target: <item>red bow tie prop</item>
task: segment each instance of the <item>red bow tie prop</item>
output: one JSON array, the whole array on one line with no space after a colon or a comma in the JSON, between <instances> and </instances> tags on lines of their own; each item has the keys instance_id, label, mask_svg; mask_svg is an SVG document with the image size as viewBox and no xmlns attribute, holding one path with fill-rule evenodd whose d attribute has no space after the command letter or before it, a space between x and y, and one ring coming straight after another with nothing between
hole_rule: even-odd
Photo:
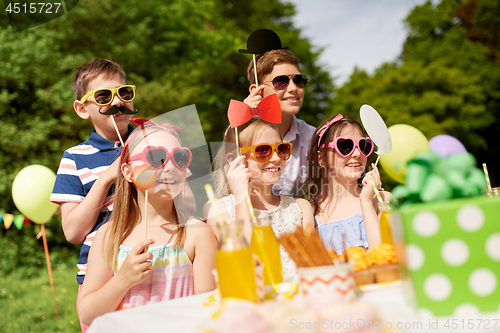
<instances>
[{"instance_id":1,"label":"red bow tie prop","mask_svg":"<svg viewBox=\"0 0 500 333\"><path fill-rule=\"evenodd\" d=\"M245 103L235 100L231 100L228 109L228 116L230 124L232 128L242 125L249 121L253 116L257 115L268 122L280 124L282 120L281 108L277 97L275 93L274 93L264 98L255 108L252 108Z\"/></svg>"}]
</instances>

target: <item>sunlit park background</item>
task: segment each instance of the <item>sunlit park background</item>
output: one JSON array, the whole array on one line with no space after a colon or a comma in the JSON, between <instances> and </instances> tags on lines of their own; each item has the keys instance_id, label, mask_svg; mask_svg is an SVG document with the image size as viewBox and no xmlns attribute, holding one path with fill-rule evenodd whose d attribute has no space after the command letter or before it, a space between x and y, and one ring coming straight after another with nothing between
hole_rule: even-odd
<instances>
[{"instance_id":1,"label":"sunlit park background","mask_svg":"<svg viewBox=\"0 0 500 333\"><path fill-rule=\"evenodd\" d=\"M288 46L300 59L302 72L309 77L305 103L298 117L316 126L325 118L338 113L358 118L361 104L370 104L381 114L387 125L408 124L417 128L429 139L440 134L448 134L460 140L479 162L488 164L492 183L498 182L500 94L500 3L496 0L453 0L429 1L413 8L405 19L407 36L397 61L382 64L372 73L355 69L345 83L338 85L318 58L322 50L305 38L294 22L295 7L284 0L171 0L167 1L81 0L68 14L28 30L13 32L2 2L0 13L0 212L18 214L11 193L13 179L22 168L34 164L44 165L56 172L63 150L87 139L92 123L81 120L72 110L71 76L76 66L95 58L112 58L123 66L128 75L128 82L137 86L136 107L140 109L140 116L148 118L191 104L196 104L207 142L220 141L227 122L226 112L230 98L243 100L249 92L245 73L250 57L236 51L245 47L247 35L256 29L265 27L278 32L284 46ZM6 230L2 222L0 229L0 332L52 332L58 330L41 239L34 239L41 227L32 223L26 224L20 230L14 227ZM66 332L79 332L75 306L77 288L75 277L79 247L65 241L60 225L60 217L56 215L46 225L54 277L55 292L62 330ZM396 183L382 171L383 184L389 191Z\"/></svg>"}]
</instances>

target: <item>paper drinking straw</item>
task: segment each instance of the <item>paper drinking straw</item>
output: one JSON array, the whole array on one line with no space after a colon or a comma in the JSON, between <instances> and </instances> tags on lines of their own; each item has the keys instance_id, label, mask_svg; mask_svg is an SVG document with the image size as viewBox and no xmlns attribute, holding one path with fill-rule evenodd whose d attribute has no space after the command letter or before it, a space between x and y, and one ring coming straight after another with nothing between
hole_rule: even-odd
<instances>
[{"instance_id":1,"label":"paper drinking straw","mask_svg":"<svg viewBox=\"0 0 500 333\"><path fill-rule=\"evenodd\" d=\"M492 193L492 189L490 180L487 168L486 163L483 163L482 166L483 166L483 170L484 172L487 185L487 186L489 193Z\"/></svg>"},{"instance_id":2,"label":"paper drinking straw","mask_svg":"<svg viewBox=\"0 0 500 333\"><path fill-rule=\"evenodd\" d=\"M256 226L258 224L253 207L253 205L252 205L248 190L245 190L245 196L250 213L252 219L253 225L255 225Z\"/></svg>"},{"instance_id":3,"label":"paper drinking straw","mask_svg":"<svg viewBox=\"0 0 500 333\"><path fill-rule=\"evenodd\" d=\"M212 188L211 184L206 184L204 187L208 198L212 206L213 206L216 211L218 217L220 215L216 205L215 206L216 200L215 195Z\"/></svg>"},{"instance_id":4,"label":"paper drinking straw","mask_svg":"<svg viewBox=\"0 0 500 333\"><path fill-rule=\"evenodd\" d=\"M214 192L212 187L211 184L206 184L204 187L208 198L212 207L214 207L218 225L221 230L221 235L224 239L226 242L228 236L225 229L225 225L216 204L216 200Z\"/></svg>"},{"instance_id":5,"label":"paper drinking straw","mask_svg":"<svg viewBox=\"0 0 500 333\"><path fill-rule=\"evenodd\" d=\"M372 178L369 178L370 181L374 190L376 196L381 205L388 209L387 205L383 200L380 195L380 193L377 188Z\"/></svg>"},{"instance_id":6,"label":"paper drinking straw","mask_svg":"<svg viewBox=\"0 0 500 333\"><path fill-rule=\"evenodd\" d=\"M257 68L256 63L256 57L254 53L253 55L254 71L255 79L255 83L258 88Z\"/></svg>"},{"instance_id":7,"label":"paper drinking straw","mask_svg":"<svg viewBox=\"0 0 500 333\"><path fill-rule=\"evenodd\" d=\"M122 146L123 148L124 144L124 143L118 129L113 116L111 116L111 119L117 134L119 139Z\"/></svg>"}]
</instances>

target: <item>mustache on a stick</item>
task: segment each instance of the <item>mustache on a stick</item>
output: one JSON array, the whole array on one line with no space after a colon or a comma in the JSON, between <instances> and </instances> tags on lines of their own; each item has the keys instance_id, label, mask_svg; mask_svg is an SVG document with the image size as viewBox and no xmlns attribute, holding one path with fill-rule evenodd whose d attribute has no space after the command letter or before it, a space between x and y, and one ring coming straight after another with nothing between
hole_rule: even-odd
<instances>
[{"instance_id":1,"label":"mustache on a stick","mask_svg":"<svg viewBox=\"0 0 500 333\"><path fill-rule=\"evenodd\" d=\"M99 112L100 113L104 115L114 115L119 113L132 115L137 114L139 110L138 109L132 110L123 105L119 107L113 106L112 106L105 111L106 112L101 112L102 107L98 110Z\"/></svg>"}]
</instances>

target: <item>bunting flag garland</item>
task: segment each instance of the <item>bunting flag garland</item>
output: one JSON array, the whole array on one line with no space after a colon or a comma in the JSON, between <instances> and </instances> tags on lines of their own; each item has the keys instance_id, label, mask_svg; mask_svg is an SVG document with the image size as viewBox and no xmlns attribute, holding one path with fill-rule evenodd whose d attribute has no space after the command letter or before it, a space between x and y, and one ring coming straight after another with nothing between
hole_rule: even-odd
<instances>
[{"instance_id":1,"label":"bunting flag garland","mask_svg":"<svg viewBox=\"0 0 500 333\"><path fill-rule=\"evenodd\" d=\"M17 214L15 215L7 213L0 211L0 223L3 222L6 230L7 229L8 229L14 224L18 230L22 230L23 226L28 224L32 221L28 219L28 218L21 214Z\"/></svg>"},{"instance_id":2,"label":"bunting flag garland","mask_svg":"<svg viewBox=\"0 0 500 333\"><path fill-rule=\"evenodd\" d=\"M6 229L9 229L12 224L13 220L14 220L14 216L11 214L3 214L3 221Z\"/></svg>"},{"instance_id":3,"label":"bunting flag garland","mask_svg":"<svg viewBox=\"0 0 500 333\"><path fill-rule=\"evenodd\" d=\"M17 229L20 230L22 229L24 223L25 217L22 215L15 215L14 218L13 222Z\"/></svg>"}]
</instances>

